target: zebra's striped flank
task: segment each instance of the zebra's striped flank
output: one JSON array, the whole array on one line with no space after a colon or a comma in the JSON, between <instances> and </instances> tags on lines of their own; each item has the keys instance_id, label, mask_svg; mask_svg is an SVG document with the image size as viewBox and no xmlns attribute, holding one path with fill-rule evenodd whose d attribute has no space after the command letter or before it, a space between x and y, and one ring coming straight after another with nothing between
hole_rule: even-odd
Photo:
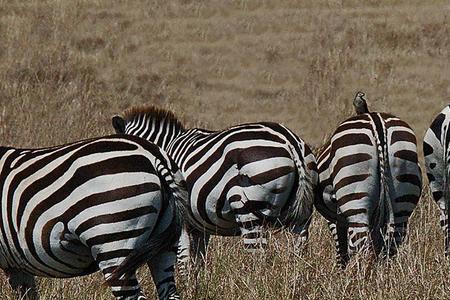
<instances>
[{"instance_id":1,"label":"zebra's striped flank","mask_svg":"<svg viewBox=\"0 0 450 300\"><path fill-rule=\"evenodd\" d=\"M139 138L122 135L116 135L86 140L62 146L39 149L18 149L7 147L0 147L1 220L0 225L0 266L9 277L12 287L22 293L28 291L28 298L38 298L33 276L58 277L62 278L80 276L101 270L116 299L145 299L135 275L136 269L145 262L151 269L160 299L178 299L173 274L176 257L176 245L181 229L178 201L174 199L188 195L175 167L157 146Z\"/></svg>"}]
</instances>

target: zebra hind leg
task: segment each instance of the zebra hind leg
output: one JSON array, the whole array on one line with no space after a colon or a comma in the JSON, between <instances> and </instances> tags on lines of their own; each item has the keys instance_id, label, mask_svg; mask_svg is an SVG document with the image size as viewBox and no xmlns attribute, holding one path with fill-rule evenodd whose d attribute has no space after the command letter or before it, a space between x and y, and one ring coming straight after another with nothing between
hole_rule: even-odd
<instances>
[{"instance_id":1,"label":"zebra hind leg","mask_svg":"<svg viewBox=\"0 0 450 300\"><path fill-rule=\"evenodd\" d=\"M188 275L191 271L195 273L201 269L203 265L206 258L206 253L208 245L209 239L209 234L193 229L190 229L183 227L182 233L179 240L178 249L178 269L183 276Z\"/></svg>"},{"instance_id":2,"label":"zebra hind leg","mask_svg":"<svg viewBox=\"0 0 450 300\"><path fill-rule=\"evenodd\" d=\"M114 275L121 267L124 268L124 262L130 255L131 250L121 250L117 251L113 251L101 252L97 253L97 263L105 278L108 285L109 285L113 295L118 300L145 300L147 299L142 292L140 285L136 277L136 269L129 268L128 272L119 277ZM169 251L162 250L157 254L153 256L150 260L146 261L150 269L159 295L159 299L164 300L173 300L180 299L176 291L174 279L174 266L176 262L176 255L177 247L175 243ZM128 263L132 266L132 261Z\"/></svg>"},{"instance_id":3,"label":"zebra hind leg","mask_svg":"<svg viewBox=\"0 0 450 300\"><path fill-rule=\"evenodd\" d=\"M336 223L328 222L328 226L335 242L336 254L336 258L337 264L339 268L344 269L348 263L349 259L348 248L347 233L348 227L340 225L338 230Z\"/></svg>"},{"instance_id":4,"label":"zebra hind leg","mask_svg":"<svg viewBox=\"0 0 450 300\"><path fill-rule=\"evenodd\" d=\"M349 257L357 256L355 262L358 269L362 268L365 269L371 266L374 261L376 261L376 250L374 245L372 242L371 233L369 227L360 225L355 227L353 226L348 228L348 242L349 246L348 249L349 253Z\"/></svg>"},{"instance_id":5,"label":"zebra hind leg","mask_svg":"<svg viewBox=\"0 0 450 300\"><path fill-rule=\"evenodd\" d=\"M158 292L159 299L170 300L177 300L181 299L177 292L175 282L175 265L177 257L177 246L176 244L168 251L162 252L157 255L147 262L148 267L149 267Z\"/></svg>"},{"instance_id":6,"label":"zebra hind leg","mask_svg":"<svg viewBox=\"0 0 450 300\"><path fill-rule=\"evenodd\" d=\"M147 300L147 299L142 292L138 281L134 272L132 273L125 274L116 280L108 280L107 283L109 285L113 295L117 300ZM111 268L102 270L106 278L108 278L110 274Z\"/></svg>"},{"instance_id":7,"label":"zebra hind leg","mask_svg":"<svg viewBox=\"0 0 450 300\"><path fill-rule=\"evenodd\" d=\"M97 263L106 280L106 284L109 286L114 297L118 300L146 300L146 298L141 291L140 285L136 277L136 269L124 274L118 278L111 278L112 274L114 273L124 260L127 254L119 256L115 255L114 251L103 253L97 253Z\"/></svg>"},{"instance_id":8,"label":"zebra hind leg","mask_svg":"<svg viewBox=\"0 0 450 300\"><path fill-rule=\"evenodd\" d=\"M265 216L254 208L252 203L246 195L244 191L243 193L232 200L230 200L230 206L235 215L236 222L240 229L242 237L244 241L244 249L252 253L263 252L267 246L267 239L264 231L263 224Z\"/></svg>"},{"instance_id":9,"label":"zebra hind leg","mask_svg":"<svg viewBox=\"0 0 450 300\"><path fill-rule=\"evenodd\" d=\"M443 201L438 201L439 206L440 210L440 225L442 230L444 234L444 253L447 258L450 256L449 248L450 246L450 233L448 223L449 222L448 217L447 211L445 207L448 205Z\"/></svg>"},{"instance_id":10,"label":"zebra hind leg","mask_svg":"<svg viewBox=\"0 0 450 300\"><path fill-rule=\"evenodd\" d=\"M189 274L191 267L191 243L189 234L188 229L184 225L179 239L178 246L177 258L178 268L179 271L182 276L186 276Z\"/></svg>"},{"instance_id":11,"label":"zebra hind leg","mask_svg":"<svg viewBox=\"0 0 450 300\"><path fill-rule=\"evenodd\" d=\"M206 233L195 230L190 231L190 237L192 253L193 253L192 261L196 270L198 270L202 267L204 263L206 258L206 254L210 235Z\"/></svg>"},{"instance_id":12,"label":"zebra hind leg","mask_svg":"<svg viewBox=\"0 0 450 300\"><path fill-rule=\"evenodd\" d=\"M294 233L296 237L294 243L294 248L296 253L302 253L308 248L309 234L309 227L311 224L311 219L309 219L304 226L303 226L299 228L296 226L294 226L290 228L290 232Z\"/></svg>"},{"instance_id":13,"label":"zebra hind leg","mask_svg":"<svg viewBox=\"0 0 450 300\"><path fill-rule=\"evenodd\" d=\"M19 299L30 300L38 300L39 298L38 292L34 277L32 275L16 270L5 270L8 277L9 283L12 288Z\"/></svg>"},{"instance_id":14,"label":"zebra hind leg","mask_svg":"<svg viewBox=\"0 0 450 300\"><path fill-rule=\"evenodd\" d=\"M394 224L393 229L388 228L387 233L387 242L385 243L386 249L384 249L383 253L384 257L389 258L393 257L397 255L399 246L402 244L405 239L407 231L407 222L402 222L404 223L400 223Z\"/></svg>"},{"instance_id":15,"label":"zebra hind leg","mask_svg":"<svg viewBox=\"0 0 450 300\"><path fill-rule=\"evenodd\" d=\"M267 240L265 232L260 220L251 213L247 215L237 215L237 221L240 227L241 231L241 235L243 239L244 243L244 249L249 252L254 253L259 252L263 252L267 247Z\"/></svg>"}]
</instances>

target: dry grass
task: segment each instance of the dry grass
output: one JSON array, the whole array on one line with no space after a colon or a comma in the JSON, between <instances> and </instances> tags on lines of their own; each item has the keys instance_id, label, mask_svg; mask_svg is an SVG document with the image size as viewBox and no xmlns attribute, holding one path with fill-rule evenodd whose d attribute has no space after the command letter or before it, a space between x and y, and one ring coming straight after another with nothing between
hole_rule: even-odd
<instances>
[{"instance_id":1,"label":"dry grass","mask_svg":"<svg viewBox=\"0 0 450 300\"><path fill-rule=\"evenodd\" d=\"M448 1L355 1L351 0L307 1L236 1L164 0L111 2L106 0L86 1L0 1L0 144L28 147L46 146L111 133L110 116L134 104L155 103L171 108L181 115L189 126L204 126L215 129L240 122L271 120L285 123L314 147L320 146L324 139L351 110L350 102L355 92L360 89L367 93L371 108L396 114L412 124L420 140L433 117L450 99L450 34ZM301 255L295 255L289 242L293 238L279 233L271 239L271 247L264 256L252 256L242 251L239 239L213 238L206 268L200 276L178 281L184 299L440 299L448 297L449 263L442 258L442 236L439 231L436 208L426 193L413 217L409 240L397 259L374 268L340 272L335 268L333 246L322 220L315 218L310 247ZM43 279L39 281L43 299L110 299L109 291L101 285L100 275L70 280ZM147 293L154 296L153 287L147 271L143 267L142 276ZM0 299L11 299L10 290L0 275Z\"/></svg>"}]
</instances>

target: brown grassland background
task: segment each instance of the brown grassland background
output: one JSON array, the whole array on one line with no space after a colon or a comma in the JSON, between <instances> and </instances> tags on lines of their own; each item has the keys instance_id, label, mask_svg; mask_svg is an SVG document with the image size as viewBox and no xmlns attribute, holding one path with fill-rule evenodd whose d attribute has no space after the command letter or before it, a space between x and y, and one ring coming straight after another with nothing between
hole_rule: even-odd
<instances>
[{"instance_id":1,"label":"brown grassland background","mask_svg":"<svg viewBox=\"0 0 450 300\"><path fill-rule=\"evenodd\" d=\"M21 147L41 147L112 133L110 117L133 105L153 103L173 109L187 125L218 129L237 123L264 120L283 122L316 149L352 109L351 102L356 91L360 89L366 92L370 108L395 114L409 123L417 133L419 144L432 119L450 100L450 3L445 0L372 0L363 2L354 0L254 1L185 0L121 1L98 0L88 1L12 1L0 0L0 144ZM281 233L272 236L266 254L253 256L244 252L239 238L213 238L205 267L199 275L176 279L183 299L445 299L450 297L450 264L443 256L443 238L438 226L437 210L425 185L424 195L412 218L409 237L397 258L374 267L350 268L342 273L335 267L333 243L322 218L317 214L312 227L310 244L303 254L295 254L292 245L292 235ZM38 279L42 299L112 299L99 274L86 277L66 280ZM154 287L147 270L144 266L139 273L149 299L155 298ZM2 273L0 279L0 299L14 299Z\"/></svg>"}]
</instances>

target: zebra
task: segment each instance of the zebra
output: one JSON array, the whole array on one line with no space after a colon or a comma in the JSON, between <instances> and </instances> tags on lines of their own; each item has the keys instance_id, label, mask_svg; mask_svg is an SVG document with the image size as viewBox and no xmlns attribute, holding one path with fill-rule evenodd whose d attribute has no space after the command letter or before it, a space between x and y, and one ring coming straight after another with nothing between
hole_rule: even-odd
<instances>
[{"instance_id":1,"label":"zebra","mask_svg":"<svg viewBox=\"0 0 450 300\"><path fill-rule=\"evenodd\" d=\"M184 213L182 203L187 204L187 193L182 175L168 156L155 145L139 138L125 135L114 135L84 140L60 146L37 149L18 149L10 147L0 147L0 186L2 195L0 199L1 210L0 223L0 268L4 270L11 286L21 297L27 294L28 299L38 299L38 294L34 276L65 278L87 275L100 269L117 300L146 299L140 289L135 272L140 265L147 262L161 299L179 299L174 282L174 264L176 260L176 248L182 224L179 213Z\"/></svg>"},{"instance_id":2,"label":"zebra","mask_svg":"<svg viewBox=\"0 0 450 300\"><path fill-rule=\"evenodd\" d=\"M450 107L447 105L435 118L426 132L423 143L423 149L427 176L428 178L433 199L438 205L440 212L440 225L444 235L444 246L445 256L449 255L450 234L448 226L449 208L449 183L450 161L449 148L450 136L449 132L450 114Z\"/></svg>"},{"instance_id":3,"label":"zebra","mask_svg":"<svg viewBox=\"0 0 450 300\"><path fill-rule=\"evenodd\" d=\"M385 113L369 112L364 93L358 91L353 102L357 115L342 122L329 140L318 153L317 164L319 176L319 185L315 201L316 208L327 220L332 234L335 240L337 261L341 267L345 267L352 255L359 251L370 250L377 255L383 253L394 256L397 248L405 238L408 220L420 198L422 186L421 170L418 162L416 140L415 134L408 124L395 116Z\"/></svg>"},{"instance_id":4,"label":"zebra","mask_svg":"<svg viewBox=\"0 0 450 300\"><path fill-rule=\"evenodd\" d=\"M296 246L306 243L313 208L314 194L318 179L315 158L309 147L289 129L281 124L268 122L241 124L219 131L211 131L198 128L186 129L180 120L169 110L153 106L143 106L127 109L122 116L113 116L112 123L117 133L135 135L153 142L166 151L179 167L185 179L190 196L189 206L193 216L201 230L184 229L180 241L179 264L186 266L192 262L198 266L199 258L205 255L210 235L233 236L242 235L245 248L249 252L262 251L268 243L263 229L267 224L278 228L285 227L298 234Z\"/></svg>"}]
</instances>

